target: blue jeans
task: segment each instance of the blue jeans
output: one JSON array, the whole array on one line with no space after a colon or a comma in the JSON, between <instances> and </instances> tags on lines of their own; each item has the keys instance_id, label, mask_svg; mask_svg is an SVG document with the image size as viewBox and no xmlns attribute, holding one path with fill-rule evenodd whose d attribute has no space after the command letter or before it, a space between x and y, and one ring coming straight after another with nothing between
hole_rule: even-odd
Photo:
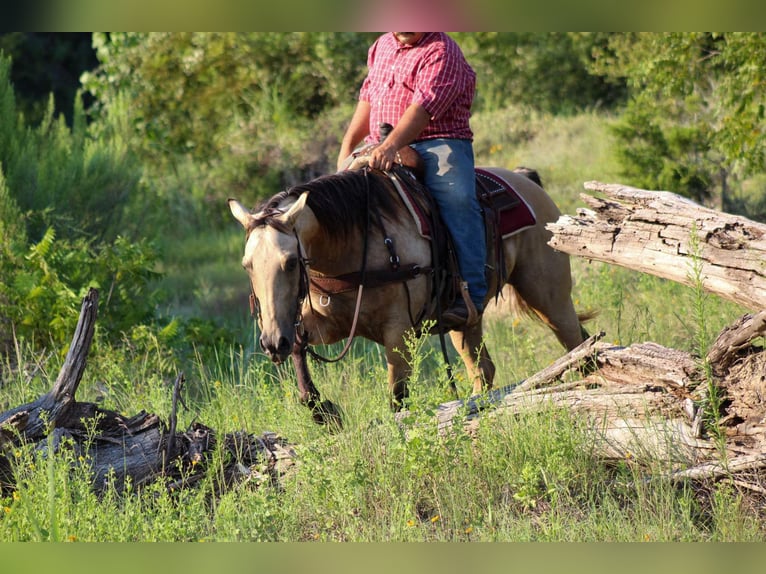
<instances>
[{"instance_id":1,"label":"blue jeans","mask_svg":"<svg viewBox=\"0 0 766 574\"><path fill-rule=\"evenodd\" d=\"M479 312L483 311L484 301L488 289L485 274L486 251L484 222L480 206L476 198L473 145L469 140L453 139L433 139L416 142L410 145L423 157L425 165L425 183L435 199L443 219L452 237L462 278L468 283L468 288L471 299Z\"/></svg>"}]
</instances>

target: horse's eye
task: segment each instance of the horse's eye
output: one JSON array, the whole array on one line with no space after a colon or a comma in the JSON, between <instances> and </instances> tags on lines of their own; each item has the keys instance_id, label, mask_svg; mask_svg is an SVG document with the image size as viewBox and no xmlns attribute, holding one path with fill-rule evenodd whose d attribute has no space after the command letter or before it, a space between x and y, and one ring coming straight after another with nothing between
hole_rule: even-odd
<instances>
[{"instance_id":1,"label":"horse's eye","mask_svg":"<svg viewBox=\"0 0 766 574\"><path fill-rule=\"evenodd\" d=\"M295 257L291 257L287 259L285 263L285 267L284 267L286 272L291 272L295 270L297 266L298 262L297 258Z\"/></svg>"}]
</instances>

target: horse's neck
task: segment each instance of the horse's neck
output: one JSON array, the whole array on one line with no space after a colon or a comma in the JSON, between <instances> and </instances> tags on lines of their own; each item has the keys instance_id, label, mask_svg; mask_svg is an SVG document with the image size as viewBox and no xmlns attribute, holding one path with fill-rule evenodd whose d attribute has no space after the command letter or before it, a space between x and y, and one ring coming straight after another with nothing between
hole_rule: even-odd
<instances>
[{"instance_id":1,"label":"horse's neck","mask_svg":"<svg viewBox=\"0 0 766 574\"><path fill-rule=\"evenodd\" d=\"M306 208L299 218L295 229L311 269L324 275L333 276L359 270L362 256L362 238L350 238L345 241L336 240L322 228L310 208Z\"/></svg>"}]
</instances>

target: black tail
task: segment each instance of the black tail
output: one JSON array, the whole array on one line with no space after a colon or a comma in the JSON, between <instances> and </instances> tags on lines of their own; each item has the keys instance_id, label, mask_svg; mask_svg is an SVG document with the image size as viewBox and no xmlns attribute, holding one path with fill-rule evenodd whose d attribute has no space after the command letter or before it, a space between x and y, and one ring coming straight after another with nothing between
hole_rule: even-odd
<instances>
[{"instance_id":1,"label":"black tail","mask_svg":"<svg viewBox=\"0 0 766 574\"><path fill-rule=\"evenodd\" d=\"M512 170L516 173L522 174L542 188L543 186L541 179L538 172L536 170L522 166L520 166Z\"/></svg>"}]
</instances>

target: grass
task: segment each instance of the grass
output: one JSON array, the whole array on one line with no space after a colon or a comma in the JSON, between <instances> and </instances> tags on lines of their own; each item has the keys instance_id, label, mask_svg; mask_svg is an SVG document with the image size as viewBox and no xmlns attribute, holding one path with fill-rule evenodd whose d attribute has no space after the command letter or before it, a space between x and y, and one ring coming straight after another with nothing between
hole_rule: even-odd
<instances>
[{"instance_id":1,"label":"grass","mask_svg":"<svg viewBox=\"0 0 766 574\"><path fill-rule=\"evenodd\" d=\"M345 427L335 434L313 424L306 409L299 404L291 366L274 367L254 348L254 330L248 316L246 278L240 267L242 230L233 222L211 231L199 231L165 245L163 289L172 294L165 313L220 321L240 334L240 345L223 345L191 357L186 364L185 409L179 413L181 430L197 419L221 433L275 431L296 445L299 460L280 488L244 482L220 497L212 496L212 482L173 495L159 486L96 497L90 490L86 460L71 448L60 448L54 456L25 445L8 452L18 478L18 489L0 496L0 541L764 541L758 510L729 482L675 485L661 478L668 469L638 467L630 460L608 465L593 458L593 437L585 421L564 410L548 409L482 421L474 439L459 431L447 436L437 433L431 414L434 405L450 399L443 363L436 340L412 340L417 352L407 432L396 424L388 408L385 365L380 347L358 340L347 358L338 364L310 364L321 393L345 410ZM600 311L588 330L604 330L608 341L623 345L647 341L698 353L720 329L743 313L739 307L680 285L614 266L573 259L576 307ZM573 213L584 180L620 181L609 148L608 119L593 113L567 119L509 112L475 118L474 131L489 134L489 126L500 126L504 135L491 145L477 140L477 163L508 166L525 165L539 169L547 188L564 212ZM174 363L171 349L151 334L115 349L96 342L77 398L81 400L103 400L103 406L132 415L143 409L168 419ZM500 313L487 322L487 346L498 367L497 386L520 381L551 363L563 353L552 334L539 324ZM34 399L51 387L63 357L37 358L40 352L21 345L16 359L3 365L0 406L3 410ZM470 392L463 370L455 369L461 395Z\"/></svg>"},{"instance_id":2,"label":"grass","mask_svg":"<svg viewBox=\"0 0 766 574\"><path fill-rule=\"evenodd\" d=\"M245 428L251 431L277 430L297 444L299 462L280 488L246 483L215 499L210 483L193 490L172 494L157 486L124 494L110 492L98 499L89 489L87 471L73 450L62 448L53 458L36 449L21 447L12 453L20 488L1 500L0 539L7 541L199 541L688 541L761 540L760 526L749 515L739 494L727 484L714 485L704 498L690 488L678 487L659 479L644 483L644 470L626 463L610 468L591 458L592 438L584 422L564 411L550 409L482 422L475 440L460 432L445 436L436 432L428 408L440 393L439 387L418 388L408 434L392 421L377 383L380 367L362 359L321 369L324 392L342 405L348 414L345 429L333 435L310 422L305 409L296 403L291 382L260 363L244 371L234 370L222 380L206 381L208 368L192 377L204 380L208 395L193 402L184 422L197 417L223 432Z\"/></svg>"}]
</instances>

